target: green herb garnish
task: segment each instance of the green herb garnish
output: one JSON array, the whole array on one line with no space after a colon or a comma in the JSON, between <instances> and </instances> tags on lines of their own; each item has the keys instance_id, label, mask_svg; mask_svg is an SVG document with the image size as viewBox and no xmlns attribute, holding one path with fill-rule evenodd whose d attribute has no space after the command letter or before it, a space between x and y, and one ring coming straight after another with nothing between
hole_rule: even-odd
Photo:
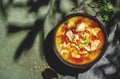
<instances>
[{"instance_id":1,"label":"green herb garnish","mask_svg":"<svg viewBox=\"0 0 120 79\"><path fill-rule=\"evenodd\" d=\"M107 22L111 20L114 16L113 6L112 5L109 0L98 0L94 2L92 2L89 4L87 5L94 9L95 13L96 11L96 16L101 16L102 17L104 22Z\"/></svg>"}]
</instances>

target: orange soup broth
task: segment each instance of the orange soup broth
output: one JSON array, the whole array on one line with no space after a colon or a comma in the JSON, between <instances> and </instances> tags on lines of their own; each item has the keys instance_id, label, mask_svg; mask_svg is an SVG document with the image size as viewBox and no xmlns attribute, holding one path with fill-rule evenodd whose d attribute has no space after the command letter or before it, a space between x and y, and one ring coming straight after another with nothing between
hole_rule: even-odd
<instances>
[{"instance_id":1,"label":"orange soup broth","mask_svg":"<svg viewBox=\"0 0 120 79\"><path fill-rule=\"evenodd\" d=\"M65 61L72 64L77 65L84 65L92 62L98 58L101 53L104 42L104 36L102 32L101 28L99 28L99 26L96 24L94 23L97 23L92 20L86 17L78 16L74 17L73 17L67 20L61 24L59 26L56 31L55 38L55 46L57 50L57 53L59 53L60 57ZM82 43L79 42L79 39L81 42L82 37L79 37L78 42L77 40L77 44L76 42L72 41L69 41L71 40L67 38L70 36L70 32L71 34L71 38L72 36L73 35L75 35L71 33L72 28L73 29L74 29L78 26L77 25L76 23L80 23L78 25L81 23L85 23L86 25L85 27L86 29L90 27L91 28L91 23L95 24L95 27L92 27L92 29L97 28L98 28L100 29L100 30L97 35L98 40L96 41L100 41L99 45L97 45L97 49L92 51L92 50L90 51L86 51L87 50L84 48L84 44L82 47ZM83 51L84 49L86 52L83 52L86 54L79 54L79 51ZM68 37L67 37L66 33L65 35L66 31L66 30L70 30L68 33L69 34ZM91 38L90 34L91 35L90 33L88 36L88 38ZM65 22L69 22L68 23L66 26ZM73 45L72 47L71 44L71 43L74 42ZM75 47L74 48L74 43L77 46ZM85 44L85 46L89 45L90 44ZM77 57L72 57L72 55L75 56ZM78 33L78 35L80 34L82 33ZM86 33L85 33L86 35L88 34ZM81 32L80 30L79 32ZM82 28L82 25L81 26ZM87 41L87 38L86 39ZM89 39L88 40L89 42ZM81 50L78 50L79 49Z\"/></svg>"}]
</instances>

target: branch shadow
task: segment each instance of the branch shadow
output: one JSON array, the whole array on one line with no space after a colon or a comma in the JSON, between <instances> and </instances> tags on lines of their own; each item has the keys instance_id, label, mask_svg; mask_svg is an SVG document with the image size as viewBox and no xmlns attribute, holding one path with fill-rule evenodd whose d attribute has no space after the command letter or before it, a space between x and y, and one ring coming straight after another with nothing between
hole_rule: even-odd
<instances>
[{"instance_id":1,"label":"branch shadow","mask_svg":"<svg viewBox=\"0 0 120 79\"><path fill-rule=\"evenodd\" d=\"M41 39L44 40L44 32L43 28L44 18L43 20L39 19L37 19L35 23L33 24L35 25L24 27L19 26L16 24L17 25L9 24L7 27L7 35L10 35L24 30L28 30L29 31L25 38L24 38L16 50L14 57L14 61L18 61L18 60L22 54L23 53L25 53L23 52L29 50L32 46L38 33L40 32L42 35ZM39 9L41 6L48 5L49 1L50 0L35 0L37 1L31 0L27 0L27 2L26 6L30 7L29 8L28 14L29 12L33 12L36 13ZM7 3L7 5L3 6L3 0L0 0L0 2L2 14L4 14L5 17L7 17L6 11L5 11L6 9L4 8L8 8L10 4L13 4L11 3L15 0L9 0ZM23 5L19 3L13 5L16 7L22 7ZM43 42L41 41L40 41L41 43Z\"/></svg>"},{"instance_id":2,"label":"branch shadow","mask_svg":"<svg viewBox=\"0 0 120 79\"><path fill-rule=\"evenodd\" d=\"M39 31L43 30L43 25L44 21L42 20L36 20L35 24L33 26L25 27L27 28L22 28L17 26L11 25L8 26L8 34L10 34L18 32L22 30L30 30L30 33L29 31L26 37L25 37L17 49L14 56L14 60L17 61L20 57L24 51L29 50L32 46L37 35Z\"/></svg>"},{"instance_id":3,"label":"branch shadow","mask_svg":"<svg viewBox=\"0 0 120 79\"><path fill-rule=\"evenodd\" d=\"M7 25L7 35L18 32L24 30L29 30L33 28L34 27L29 26L31 27L23 27L25 28L15 25L11 24L10 23L8 27Z\"/></svg>"},{"instance_id":4,"label":"branch shadow","mask_svg":"<svg viewBox=\"0 0 120 79\"><path fill-rule=\"evenodd\" d=\"M8 9L9 5L11 5L14 0L8 0L6 3L6 5L3 0L0 0L0 9L1 13L0 11L1 15L0 16L3 17L6 21L6 19L8 15L7 11L6 10Z\"/></svg>"},{"instance_id":5,"label":"branch shadow","mask_svg":"<svg viewBox=\"0 0 120 79\"><path fill-rule=\"evenodd\" d=\"M3 0L0 0L0 10L3 17L7 17L6 9L3 4Z\"/></svg>"},{"instance_id":6,"label":"branch shadow","mask_svg":"<svg viewBox=\"0 0 120 79\"><path fill-rule=\"evenodd\" d=\"M37 12L41 6L45 5L49 5L48 4L50 0L35 0L37 1L32 0L28 0L27 5L27 6L31 7L30 8L29 12Z\"/></svg>"}]
</instances>

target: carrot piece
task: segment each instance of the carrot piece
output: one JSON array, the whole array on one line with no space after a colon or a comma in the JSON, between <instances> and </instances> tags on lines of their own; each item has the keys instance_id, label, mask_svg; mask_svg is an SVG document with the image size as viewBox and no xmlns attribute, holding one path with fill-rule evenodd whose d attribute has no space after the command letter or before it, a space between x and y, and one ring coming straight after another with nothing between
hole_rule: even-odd
<instances>
[{"instance_id":1,"label":"carrot piece","mask_svg":"<svg viewBox=\"0 0 120 79\"><path fill-rule=\"evenodd\" d=\"M83 62L83 58L72 58L72 59L75 63L79 63Z\"/></svg>"},{"instance_id":2,"label":"carrot piece","mask_svg":"<svg viewBox=\"0 0 120 79\"><path fill-rule=\"evenodd\" d=\"M95 27L97 27L97 23L93 22L91 22L90 26L94 28Z\"/></svg>"},{"instance_id":3,"label":"carrot piece","mask_svg":"<svg viewBox=\"0 0 120 79\"><path fill-rule=\"evenodd\" d=\"M91 41L92 39L93 41L97 39L97 37L92 35L91 37Z\"/></svg>"},{"instance_id":4,"label":"carrot piece","mask_svg":"<svg viewBox=\"0 0 120 79\"><path fill-rule=\"evenodd\" d=\"M74 31L73 30L73 34L78 34L80 32Z\"/></svg>"},{"instance_id":5,"label":"carrot piece","mask_svg":"<svg viewBox=\"0 0 120 79\"><path fill-rule=\"evenodd\" d=\"M84 32L88 33L89 35L90 33L90 31L89 31L85 29Z\"/></svg>"},{"instance_id":6,"label":"carrot piece","mask_svg":"<svg viewBox=\"0 0 120 79\"><path fill-rule=\"evenodd\" d=\"M62 27L62 32L65 32L67 29L67 27L65 26Z\"/></svg>"},{"instance_id":7,"label":"carrot piece","mask_svg":"<svg viewBox=\"0 0 120 79\"><path fill-rule=\"evenodd\" d=\"M81 48L80 51L85 51L85 48Z\"/></svg>"},{"instance_id":8,"label":"carrot piece","mask_svg":"<svg viewBox=\"0 0 120 79\"><path fill-rule=\"evenodd\" d=\"M59 35L56 37L59 38L63 39L67 36L63 34Z\"/></svg>"},{"instance_id":9,"label":"carrot piece","mask_svg":"<svg viewBox=\"0 0 120 79\"><path fill-rule=\"evenodd\" d=\"M67 45L69 42L68 38L64 38L66 39L64 40Z\"/></svg>"},{"instance_id":10,"label":"carrot piece","mask_svg":"<svg viewBox=\"0 0 120 79\"><path fill-rule=\"evenodd\" d=\"M77 41L76 39L77 44L81 43L80 42L79 38Z\"/></svg>"},{"instance_id":11,"label":"carrot piece","mask_svg":"<svg viewBox=\"0 0 120 79\"><path fill-rule=\"evenodd\" d=\"M98 38L100 41L103 40L103 36L101 32L98 33Z\"/></svg>"},{"instance_id":12,"label":"carrot piece","mask_svg":"<svg viewBox=\"0 0 120 79\"><path fill-rule=\"evenodd\" d=\"M75 63L77 64L83 62L83 58L82 57L78 58L76 58L72 57L71 53L70 51L70 55L69 59Z\"/></svg>"},{"instance_id":13,"label":"carrot piece","mask_svg":"<svg viewBox=\"0 0 120 79\"><path fill-rule=\"evenodd\" d=\"M80 24L82 21L83 20L80 19L76 20L76 24Z\"/></svg>"}]
</instances>

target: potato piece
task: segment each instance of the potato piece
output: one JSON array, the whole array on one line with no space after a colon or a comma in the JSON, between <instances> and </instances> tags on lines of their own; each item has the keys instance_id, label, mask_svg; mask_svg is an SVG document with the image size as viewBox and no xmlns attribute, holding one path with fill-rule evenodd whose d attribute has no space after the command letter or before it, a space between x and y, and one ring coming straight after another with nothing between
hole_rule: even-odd
<instances>
[{"instance_id":1,"label":"potato piece","mask_svg":"<svg viewBox=\"0 0 120 79\"><path fill-rule=\"evenodd\" d=\"M82 22L79 26L78 24L76 31L84 31L85 29L85 24Z\"/></svg>"},{"instance_id":2,"label":"potato piece","mask_svg":"<svg viewBox=\"0 0 120 79\"><path fill-rule=\"evenodd\" d=\"M66 32L66 36L68 37L71 42L74 37L74 35L72 31L70 30Z\"/></svg>"},{"instance_id":3,"label":"potato piece","mask_svg":"<svg viewBox=\"0 0 120 79\"><path fill-rule=\"evenodd\" d=\"M96 41L92 41L91 44L91 49L92 51L96 50L99 44L100 44L100 40L94 40Z\"/></svg>"}]
</instances>

